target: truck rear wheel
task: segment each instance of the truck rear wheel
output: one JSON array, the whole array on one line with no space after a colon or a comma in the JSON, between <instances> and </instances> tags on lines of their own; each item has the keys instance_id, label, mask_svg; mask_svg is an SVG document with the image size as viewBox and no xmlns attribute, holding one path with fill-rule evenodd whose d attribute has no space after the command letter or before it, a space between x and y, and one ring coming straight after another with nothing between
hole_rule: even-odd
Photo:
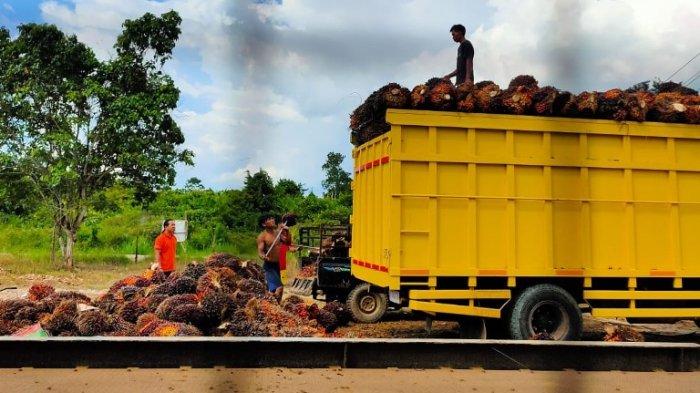
<instances>
[{"instance_id":1,"label":"truck rear wheel","mask_svg":"<svg viewBox=\"0 0 700 393\"><path fill-rule=\"evenodd\" d=\"M548 339L560 341L576 340L580 337L582 330L582 315L574 298L566 291L560 287L549 284L539 284L526 289L518 296L513 306L508 323L509 333L513 339Z\"/></svg>"},{"instance_id":2,"label":"truck rear wheel","mask_svg":"<svg viewBox=\"0 0 700 393\"><path fill-rule=\"evenodd\" d=\"M473 317L465 317L458 320L459 324L460 338L467 339L483 339L487 338L487 330L485 322L483 318Z\"/></svg>"},{"instance_id":3,"label":"truck rear wheel","mask_svg":"<svg viewBox=\"0 0 700 393\"><path fill-rule=\"evenodd\" d=\"M372 323L376 322L382 318L387 310L388 303L387 294L378 292L372 292L369 284L360 284L353 288L347 297L347 305L355 322L368 323Z\"/></svg>"}]
</instances>

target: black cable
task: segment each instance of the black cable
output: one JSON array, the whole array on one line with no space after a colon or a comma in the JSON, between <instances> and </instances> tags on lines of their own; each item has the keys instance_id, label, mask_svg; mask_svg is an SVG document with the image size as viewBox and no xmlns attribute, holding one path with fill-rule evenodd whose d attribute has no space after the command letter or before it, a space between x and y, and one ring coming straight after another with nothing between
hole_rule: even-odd
<instances>
[{"instance_id":1,"label":"black cable","mask_svg":"<svg viewBox=\"0 0 700 393\"><path fill-rule=\"evenodd\" d=\"M697 72L688 79L688 80L682 83L686 86L690 86L692 83L700 78L700 70Z\"/></svg>"},{"instance_id":2,"label":"black cable","mask_svg":"<svg viewBox=\"0 0 700 393\"><path fill-rule=\"evenodd\" d=\"M699 56L700 56L700 52L697 53L697 54L682 66L678 69L665 80L665 82L668 81L680 71L693 61L693 60Z\"/></svg>"}]
</instances>

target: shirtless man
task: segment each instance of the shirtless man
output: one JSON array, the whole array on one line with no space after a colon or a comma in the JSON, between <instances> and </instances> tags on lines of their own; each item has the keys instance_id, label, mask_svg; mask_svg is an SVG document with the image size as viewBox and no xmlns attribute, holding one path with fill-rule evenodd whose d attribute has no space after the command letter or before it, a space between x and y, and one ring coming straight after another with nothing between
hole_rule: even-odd
<instances>
[{"instance_id":1,"label":"shirtless man","mask_svg":"<svg viewBox=\"0 0 700 393\"><path fill-rule=\"evenodd\" d=\"M283 293L283 285L280 273L280 255L283 241L286 243L291 243L287 228L277 226L276 217L272 214L261 215L260 224L264 229L257 238L257 247L259 257L264 261L263 265L268 291L272 293L280 301ZM282 241L278 240L273 246L276 237L279 230L284 231L281 237Z\"/></svg>"}]
</instances>

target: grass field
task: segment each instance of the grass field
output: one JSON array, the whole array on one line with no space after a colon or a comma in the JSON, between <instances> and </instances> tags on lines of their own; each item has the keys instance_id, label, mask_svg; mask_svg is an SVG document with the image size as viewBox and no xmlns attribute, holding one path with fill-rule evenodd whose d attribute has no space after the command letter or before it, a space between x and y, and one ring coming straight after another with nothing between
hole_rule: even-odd
<instances>
[{"instance_id":1,"label":"grass field","mask_svg":"<svg viewBox=\"0 0 700 393\"><path fill-rule=\"evenodd\" d=\"M64 268L60 251L56 245L55 255L52 261L51 228L24 227L17 225L1 225L0 230L0 288L8 286L28 286L37 281L47 281L58 287L71 287L87 289L103 289L112 282L127 275L140 273L148 268L153 259L152 239L143 236L138 239L138 259L135 258L136 249L136 238L127 236L119 242L102 241L97 244L84 236L80 238L75 249L75 262L73 270ZM225 252L247 259L255 259L257 254L255 240L256 233L231 233L224 239L204 248L196 248L188 241L179 244L177 252L177 266L181 268L191 261L202 261L209 255L215 252Z\"/></svg>"}]
</instances>

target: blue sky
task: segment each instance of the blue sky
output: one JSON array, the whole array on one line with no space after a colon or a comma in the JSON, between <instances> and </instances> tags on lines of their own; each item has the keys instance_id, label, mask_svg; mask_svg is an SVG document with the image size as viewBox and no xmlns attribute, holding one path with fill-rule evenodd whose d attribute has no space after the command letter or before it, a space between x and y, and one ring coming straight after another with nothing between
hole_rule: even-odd
<instances>
[{"instance_id":1,"label":"blue sky","mask_svg":"<svg viewBox=\"0 0 700 393\"><path fill-rule=\"evenodd\" d=\"M275 178L287 177L299 181L315 193L321 193L321 166L329 150L346 154L346 169L351 169L348 115L370 93L387 82L398 82L410 88L434 76L444 75L454 68L456 48L447 31L453 23L463 23L475 48L475 79L491 79L504 86L517 74L532 74L544 85L549 84L576 92L628 86L641 80L664 79L700 51L700 2L695 0L562 0L480 1L450 0L340 1L308 0L304 1L94 0L24 1L0 0L0 24L13 30L21 22L52 22L68 33L74 33L103 59L113 54L111 47L124 19L137 17L146 12L161 13L175 8L183 18L182 35L168 68L182 93L175 117L186 135L186 146L197 153L195 167L178 167L178 185L195 175L212 189L239 188L246 170L266 169ZM680 72L674 79L684 81L700 70L700 57Z\"/></svg>"}]
</instances>

